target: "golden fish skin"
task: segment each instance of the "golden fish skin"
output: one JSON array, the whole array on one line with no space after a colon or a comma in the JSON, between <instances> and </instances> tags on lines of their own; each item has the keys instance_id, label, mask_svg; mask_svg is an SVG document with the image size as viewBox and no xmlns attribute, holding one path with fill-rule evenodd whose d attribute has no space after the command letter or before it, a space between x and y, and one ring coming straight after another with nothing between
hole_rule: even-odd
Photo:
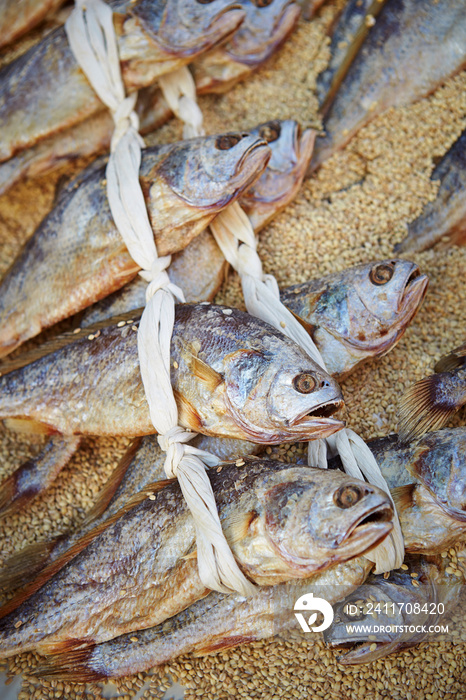
<instances>
[{"instance_id":1,"label":"golden fish skin","mask_svg":"<svg viewBox=\"0 0 466 700\"><path fill-rule=\"evenodd\" d=\"M449 244L458 245L466 245L466 130L448 151L434 170L431 177L432 180L440 180L441 184L436 198L433 202L429 202L420 216L408 225L408 234L406 238L394 247L395 252L400 253L420 252L433 246L444 236L449 236Z\"/></svg>"},{"instance_id":2,"label":"golden fish skin","mask_svg":"<svg viewBox=\"0 0 466 700\"><path fill-rule=\"evenodd\" d=\"M108 110L103 110L73 126L41 140L34 145L21 151L6 161L0 162L0 195L5 193L15 184L23 179L36 177L52 171L67 164L72 164L79 157L91 156L109 150L114 126L113 118ZM140 90L135 109L140 120L140 133L145 134L159 127L171 117L172 113L164 99L159 88L154 85Z\"/></svg>"},{"instance_id":3,"label":"golden fish skin","mask_svg":"<svg viewBox=\"0 0 466 700\"><path fill-rule=\"evenodd\" d=\"M387 0L378 17L347 73L324 120L325 137L317 139L309 174L339 149L343 148L358 131L377 116L392 107L405 106L430 93L440 84L466 66L466 15L463 0Z\"/></svg>"},{"instance_id":4,"label":"golden fish skin","mask_svg":"<svg viewBox=\"0 0 466 700\"><path fill-rule=\"evenodd\" d=\"M342 422L325 416L342 406L341 392L336 382L310 359L300 347L267 324L240 311L207 304L175 306L175 324L171 347L171 378L178 404L180 424L207 435L245 439L263 443L279 443L285 440L328 436L343 426ZM42 424L49 433L137 436L154 433L141 380L137 352L137 322L126 326L103 329L98 337L84 338L0 378L0 419Z\"/></svg>"},{"instance_id":5,"label":"golden fish skin","mask_svg":"<svg viewBox=\"0 0 466 700\"><path fill-rule=\"evenodd\" d=\"M41 677L81 682L95 681L136 673L172 660L178 656L190 653L200 656L283 633L290 629L296 630L298 625L294 615L294 605L298 598L307 593L323 598L333 605L361 585L370 571L372 564L362 556L342 564L336 565L309 579L294 580L274 586L261 587L254 596L247 598L236 594L228 595L213 592L162 624L122 636L104 643L50 657L34 671Z\"/></svg>"},{"instance_id":6,"label":"golden fish skin","mask_svg":"<svg viewBox=\"0 0 466 700\"><path fill-rule=\"evenodd\" d=\"M19 151L32 145L37 141L76 124L105 108L80 69L70 49L64 28L58 28L47 36L38 44L0 71L0 128L2 135L0 150L0 161L6 160ZM126 89L130 92L151 84L161 75L176 69L192 61L195 56L214 46L237 29L244 17L240 4L229 0L218 0L213 4L197 3L190 0L140 0L131 3L125 1L112 3L123 79Z\"/></svg>"},{"instance_id":7,"label":"golden fish skin","mask_svg":"<svg viewBox=\"0 0 466 700\"><path fill-rule=\"evenodd\" d=\"M417 312L426 294L428 278L421 274L417 265L406 260L384 260L355 266L341 272L281 290L281 300L298 318L311 335L324 358L329 372L341 380L365 360L374 356L387 353L400 339Z\"/></svg>"},{"instance_id":8,"label":"golden fish skin","mask_svg":"<svg viewBox=\"0 0 466 700\"><path fill-rule=\"evenodd\" d=\"M466 467L464 457L466 450L466 427L430 432L420 439L405 443L398 442L396 435L367 442L392 493L399 514L406 550L413 553L437 554L453 546L466 532ZM332 464L338 467L338 460Z\"/></svg>"},{"instance_id":9,"label":"golden fish skin","mask_svg":"<svg viewBox=\"0 0 466 700\"><path fill-rule=\"evenodd\" d=\"M189 556L195 545L196 533L194 523L177 483L171 483L136 505L120 517L40 590L0 622L0 656L6 656L32 649L53 652L76 646L105 641L120 634L155 625L177 613L208 592L198 577L196 558ZM265 460L247 460L243 474L233 462L209 473L223 529L237 560L249 579L261 585L270 585L294 578L304 578L359 555L384 538L391 531L393 511L388 496L376 487L337 471L326 471Z\"/></svg>"},{"instance_id":10,"label":"golden fish skin","mask_svg":"<svg viewBox=\"0 0 466 700\"><path fill-rule=\"evenodd\" d=\"M121 287L135 276L139 269L132 259L113 220L107 198L104 162L98 160L73 179L59 194L55 208L47 215L5 276L0 287L0 356L7 354L43 329L76 312ZM245 134L228 134L220 136L211 136L143 150L140 178L159 255L165 255L183 248L208 225L217 213L234 200L260 175L270 156L270 151L262 139Z\"/></svg>"}]
</instances>

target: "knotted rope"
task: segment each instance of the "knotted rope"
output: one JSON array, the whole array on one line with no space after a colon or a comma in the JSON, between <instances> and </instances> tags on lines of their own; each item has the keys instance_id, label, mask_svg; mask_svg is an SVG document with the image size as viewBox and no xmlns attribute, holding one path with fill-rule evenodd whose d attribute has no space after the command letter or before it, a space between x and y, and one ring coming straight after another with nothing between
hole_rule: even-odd
<instances>
[{"instance_id":1,"label":"knotted rope","mask_svg":"<svg viewBox=\"0 0 466 700\"><path fill-rule=\"evenodd\" d=\"M183 291L169 280L166 270L170 263L171 256L158 257L153 234L139 181L139 171L143 141L138 132L138 117L133 111L137 95L125 97L111 10L102 0L78 0L66 24L67 36L76 59L101 99L112 112L115 128L111 144L111 153L106 172L108 199L114 220L133 259L142 269L141 276L149 283L146 294L146 306L141 319L138 334L138 351L142 378L152 422L159 435L159 443L167 453L165 468L167 476L177 478L195 522L199 573L204 586L224 592L236 591L249 596L255 589L239 569L222 531L210 482L204 466L215 466L220 462L216 456L185 444L196 435L178 426L178 412L170 381L170 348L175 316L175 301L184 301ZM189 95L180 92L169 99L181 101L180 115L187 109L195 114L195 128L200 129L199 111L193 110Z\"/></svg>"}]
</instances>

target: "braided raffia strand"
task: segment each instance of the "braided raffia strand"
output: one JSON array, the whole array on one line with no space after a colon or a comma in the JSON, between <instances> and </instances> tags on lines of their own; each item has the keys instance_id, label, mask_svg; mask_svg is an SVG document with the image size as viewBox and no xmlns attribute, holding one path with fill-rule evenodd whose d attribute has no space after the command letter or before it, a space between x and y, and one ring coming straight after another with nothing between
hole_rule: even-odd
<instances>
[{"instance_id":1,"label":"braided raffia strand","mask_svg":"<svg viewBox=\"0 0 466 700\"><path fill-rule=\"evenodd\" d=\"M166 270L170 263L171 256L158 257L153 235L139 181L139 169L144 142L137 132L138 120L133 110L137 95L126 98L122 80L111 10L102 0L79 0L66 25L70 45L77 61L101 99L111 110L115 124L107 173L107 195L114 220L132 257L142 269L141 275L149 284L146 295L146 305L138 330L138 349L142 379L153 425L159 434L159 443L166 452L165 471L170 478L176 476L194 519L197 537L197 553L200 578L206 587L225 592L236 591L244 595L251 595L256 589L241 572L223 534L211 485L204 466L214 466L220 462L215 456L186 444L196 434L184 430L178 424L178 413L170 378L170 347L175 315L175 300L184 301L182 290L170 282ZM189 96L182 95L184 112L191 113ZM199 114L195 115L195 128L199 129Z\"/></svg>"},{"instance_id":2,"label":"braided raffia strand","mask_svg":"<svg viewBox=\"0 0 466 700\"><path fill-rule=\"evenodd\" d=\"M256 250L256 241L252 227L247 217L236 202L216 217L210 226L219 246L230 264L240 274L246 306L248 312L266 321L295 341L325 370L325 363L312 339L295 318L280 302L278 284L273 276L263 274L261 263ZM311 466L327 467L327 450L340 455L345 471L354 477L367 480L390 494L388 486L381 473L373 454L362 439L353 430L343 429L324 440L309 441L308 462ZM365 556L376 563L376 574L400 567L404 557L404 546L400 525L395 506L392 500L395 515L393 532L380 544Z\"/></svg>"}]
</instances>

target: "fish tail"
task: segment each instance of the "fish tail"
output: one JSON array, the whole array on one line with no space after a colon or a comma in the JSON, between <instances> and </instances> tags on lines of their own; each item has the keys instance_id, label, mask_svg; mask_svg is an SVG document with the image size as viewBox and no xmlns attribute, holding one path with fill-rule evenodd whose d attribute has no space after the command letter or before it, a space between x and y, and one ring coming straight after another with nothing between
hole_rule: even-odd
<instances>
[{"instance_id":1,"label":"fish tail","mask_svg":"<svg viewBox=\"0 0 466 700\"><path fill-rule=\"evenodd\" d=\"M45 567L48 562L51 553L58 538L51 541L37 543L27 546L4 561L0 573L0 589L6 592L10 592L27 583L41 570ZM0 618L2 615L0 607Z\"/></svg>"},{"instance_id":2,"label":"fish tail","mask_svg":"<svg viewBox=\"0 0 466 700\"><path fill-rule=\"evenodd\" d=\"M51 656L45 661L38 665L34 670L34 676L51 680L57 679L71 682L80 683L94 682L104 680L108 677L103 665L99 665L94 658L96 656L95 651L95 644L82 649L75 649Z\"/></svg>"},{"instance_id":3,"label":"fish tail","mask_svg":"<svg viewBox=\"0 0 466 700\"><path fill-rule=\"evenodd\" d=\"M427 432L440 429L446 425L449 420L461 406L453 397L442 391L442 383L445 378L445 373L432 375L417 382L401 397L398 409L398 432L401 440L406 441L419 438Z\"/></svg>"},{"instance_id":4,"label":"fish tail","mask_svg":"<svg viewBox=\"0 0 466 700\"><path fill-rule=\"evenodd\" d=\"M4 517L20 510L24 505L50 485L61 470L69 461L78 448L80 441L79 437L63 438L59 437L50 439L45 447L38 456L29 460L6 479L0 486L0 517Z\"/></svg>"}]
</instances>

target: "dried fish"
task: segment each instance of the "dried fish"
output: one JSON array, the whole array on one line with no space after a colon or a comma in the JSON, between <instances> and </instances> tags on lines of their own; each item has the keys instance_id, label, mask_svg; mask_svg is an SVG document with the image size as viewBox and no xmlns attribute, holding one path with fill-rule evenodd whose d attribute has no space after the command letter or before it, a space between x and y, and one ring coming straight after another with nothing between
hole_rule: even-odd
<instances>
[{"instance_id":1,"label":"dried fish","mask_svg":"<svg viewBox=\"0 0 466 700\"><path fill-rule=\"evenodd\" d=\"M0 355L6 355L27 339L37 335L41 330L74 313L121 287L135 276L139 269L132 259L113 220L107 198L104 162L97 160L68 183L59 194L55 208L42 222L6 275L0 287ZM217 213L235 199L259 176L269 160L270 152L264 140L244 133L230 134L206 137L146 149L143 153L140 178L159 255L165 255L183 248L208 225Z\"/></svg>"},{"instance_id":2,"label":"dried fish","mask_svg":"<svg viewBox=\"0 0 466 700\"><path fill-rule=\"evenodd\" d=\"M466 244L466 132L465 130L438 164L432 173L431 180L440 180L439 190L435 200L427 204L422 214L414 221L408 225L408 234L405 239L395 246L395 251L403 253L423 251L433 246L444 236L448 236L450 244L461 245Z\"/></svg>"},{"instance_id":3,"label":"dried fish","mask_svg":"<svg viewBox=\"0 0 466 700\"><path fill-rule=\"evenodd\" d=\"M339 149L343 148L358 131L377 116L392 107L407 105L428 94L449 77L462 69L466 64L466 16L463 0L426 0L420 3L415 0L387 0L378 17L347 73L324 121L325 137L317 139L316 146L309 172L314 170Z\"/></svg>"},{"instance_id":4,"label":"dried fish","mask_svg":"<svg viewBox=\"0 0 466 700\"><path fill-rule=\"evenodd\" d=\"M0 622L0 655L5 656L32 649L53 653L108 640L120 634L155 625L176 614L209 592L200 581L193 551L196 536L194 523L177 484L173 483L153 493L122 515L46 585ZM294 578L303 578L360 554L384 538L391 531L393 511L388 496L375 487L336 471L325 471L268 461L250 460L242 478L238 480L238 467L233 463L209 474L216 498L223 529L243 570L251 580L262 585L270 585ZM158 482L153 489L159 488L164 482Z\"/></svg>"},{"instance_id":5,"label":"dried fish","mask_svg":"<svg viewBox=\"0 0 466 700\"><path fill-rule=\"evenodd\" d=\"M59 28L49 34L38 44L0 71L0 127L2 134L0 149L0 161L6 160L19 151L50 135L81 122L104 107L78 65L70 49L64 28ZM206 3L200 0L115 0L110 4L114 12L114 20L124 84L128 92L150 85L161 75L176 69L192 61L194 57L211 48L234 32L245 18L240 3L229 0L218 0L214 3Z\"/></svg>"}]
</instances>

